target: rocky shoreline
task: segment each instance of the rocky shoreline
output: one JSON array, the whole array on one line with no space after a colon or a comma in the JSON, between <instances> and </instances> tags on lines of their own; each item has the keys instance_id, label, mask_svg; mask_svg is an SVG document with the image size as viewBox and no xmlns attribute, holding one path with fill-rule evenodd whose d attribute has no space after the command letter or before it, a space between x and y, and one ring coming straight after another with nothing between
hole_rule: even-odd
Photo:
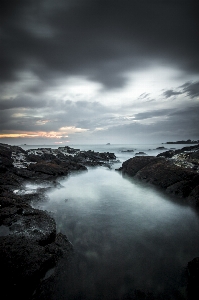
<instances>
[{"instance_id":1,"label":"rocky shoreline","mask_svg":"<svg viewBox=\"0 0 199 300\"><path fill-rule=\"evenodd\" d=\"M24 187L27 181L35 183L46 183L48 188L55 187L59 184L57 178L68 175L72 172L84 172L91 166L103 166L110 167L117 160L114 153L102 153L91 151L82 151L68 147L60 147L56 149L47 148L24 150L17 146L12 146L5 144L0 144L0 178L1 182L0 189L0 259L2 275L1 284L1 292L5 295L5 299L10 299L18 296L22 299L33 299L32 294L46 276L51 269L55 267L62 258L67 259L73 251L72 245L63 234L57 233L55 221L47 212L35 209L31 206L32 202L42 198L46 189L39 189L34 193L21 194L17 192ZM136 156L124 162L119 170L125 176L130 176L142 181L150 183L177 197L182 201L191 205L195 208L199 209L199 145L195 145L176 150L168 150L156 156ZM199 258L195 258L187 265L188 283L188 299L198 299L199 293Z\"/></svg>"},{"instance_id":2,"label":"rocky shoreline","mask_svg":"<svg viewBox=\"0 0 199 300\"><path fill-rule=\"evenodd\" d=\"M66 259L73 250L72 246L65 235L56 232L56 224L54 220L47 212L35 209L31 206L31 202L43 196L41 189L32 194L18 194L17 191L21 189L27 181L49 183L47 188L57 186L57 179L61 176L66 176L73 172L86 171L88 166L105 166L110 167L112 162L116 160L116 156L112 153L102 153L91 151L82 151L68 147L61 147L54 150L50 148L33 149L25 151L21 147L4 144L0 144L0 178L1 182L0 189L0 247L1 283L1 292L5 299L10 299L18 296L22 299L31 299L34 291L52 268L56 266L59 260L64 257Z\"/></svg>"},{"instance_id":3,"label":"rocky shoreline","mask_svg":"<svg viewBox=\"0 0 199 300\"><path fill-rule=\"evenodd\" d=\"M195 207L199 207L199 145L193 145L195 146L184 147L178 150L169 150L161 153L156 156L138 156L131 158L123 163L119 171L121 171L123 175L127 174L127 175L139 180L150 183L181 199L185 202L189 203Z\"/></svg>"},{"instance_id":4,"label":"rocky shoreline","mask_svg":"<svg viewBox=\"0 0 199 300\"><path fill-rule=\"evenodd\" d=\"M180 202L188 204L198 211L199 207L199 145L184 147L178 150L169 150L161 153L156 156L138 156L131 158L123 163L121 168L117 170L122 172L123 176L129 176L142 181L153 185L176 197ZM187 299L192 300L199 299L199 257L195 257L192 261L188 262L187 269Z\"/></svg>"}]
</instances>

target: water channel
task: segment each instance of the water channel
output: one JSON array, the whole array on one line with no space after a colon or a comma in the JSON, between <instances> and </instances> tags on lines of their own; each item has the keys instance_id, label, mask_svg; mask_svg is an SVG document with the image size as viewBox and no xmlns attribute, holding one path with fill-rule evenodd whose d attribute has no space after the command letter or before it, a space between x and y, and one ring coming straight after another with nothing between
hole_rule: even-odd
<instances>
[{"instance_id":1,"label":"water channel","mask_svg":"<svg viewBox=\"0 0 199 300\"><path fill-rule=\"evenodd\" d=\"M66 178L60 180L61 187L47 191L48 200L37 203L36 207L49 211L55 219L57 224L57 231L65 234L73 245L75 254L71 262L66 264L66 268L53 283L53 289L54 299L128 299L124 297L135 289L156 294L171 293L175 290L183 296L184 292L182 279L187 263L199 254L199 218L196 212L191 207L172 200L170 197L152 187L129 178L114 170L103 167L92 168L85 172L73 174ZM34 188L30 184L28 188Z\"/></svg>"}]
</instances>

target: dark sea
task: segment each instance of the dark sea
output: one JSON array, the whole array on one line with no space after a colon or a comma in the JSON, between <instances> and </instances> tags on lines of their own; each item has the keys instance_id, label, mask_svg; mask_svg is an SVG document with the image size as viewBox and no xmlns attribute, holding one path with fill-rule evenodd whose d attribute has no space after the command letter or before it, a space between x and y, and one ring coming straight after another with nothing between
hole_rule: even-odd
<instances>
[{"instance_id":1,"label":"dark sea","mask_svg":"<svg viewBox=\"0 0 199 300\"><path fill-rule=\"evenodd\" d=\"M51 281L50 293L53 300L94 299L139 299L134 297L138 291L147 295L151 294L162 299L185 299L186 295L185 278L187 263L195 257L199 256L199 216L195 210L181 201L176 200L163 192L147 184L144 184L126 176L115 170L121 166L122 162L136 155L136 153L143 152L147 155L156 155L166 150L156 149L160 147L179 149L187 145L152 144L154 145L68 145L74 148L84 150L93 150L101 152L115 152L118 161L111 168L105 167L94 167L80 173L74 173L67 177L60 179L61 187L52 189L46 192L47 199L32 205L37 208L48 211L55 219L57 224L57 232L61 232L67 236L74 248L74 253L69 260L63 261L59 271L55 275L52 269L43 282L43 286ZM26 150L30 148L47 147L58 148L58 146L27 146L21 146ZM27 183L26 190L35 190L38 185Z\"/></svg>"}]
</instances>

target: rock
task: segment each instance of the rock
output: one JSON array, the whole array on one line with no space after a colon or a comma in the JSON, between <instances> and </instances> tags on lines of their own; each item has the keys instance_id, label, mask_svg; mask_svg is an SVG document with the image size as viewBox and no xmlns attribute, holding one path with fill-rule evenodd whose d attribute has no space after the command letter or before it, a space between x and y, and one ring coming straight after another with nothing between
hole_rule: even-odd
<instances>
[{"instance_id":1,"label":"rock","mask_svg":"<svg viewBox=\"0 0 199 300\"><path fill-rule=\"evenodd\" d=\"M163 144L198 144L199 142L199 140L193 140L187 139L189 140L183 140L172 142L170 141Z\"/></svg>"},{"instance_id":2,"label":"rock","mask_svg":"<svg viewBox=\"0 0 199 300\"><path fill-rule=\"evenodd\" d=\"M171 194L182 197L184 198L189 196L192 191L193 187L192 185L192 181L184 180L178 182L173 184L166 188L166 191ZM194 203L193 200L192 203Z\"/></svg>"},{"instance_id":3,"label":"rock","mask_svg":"<svg viewBox=\"0 0 199 300\"><path fill-rule=\"evenodd\" d=\"M181 149L173 150L169 150L161 153L156 156L159 157L161 156L170 158L175 155L180 153L191 152L195 153L196 152L199 150L199 144L197 145L184 147Z\"/></svg>"},{"instance_id":4,"label":"rock","mask_svg":"<svg viewBox=\"0 0 199 300\"><path fill-rule=\"evenodd\" d=\"M43 160L43 158L41 156L33 154L28 154L27 157L28 161L33 162L39 162Z\"/></svg>"},{"instance_id":5,"label":"rock","mask_svg":"<svg viewBox=\"0 0 199 300\"><path fill-rule=\"evenodd\" d=\"M14 168L13 170L13 174L15 174L18 178L29 180L35 176L35 172L36 171L25 168Z\"/></svg>"},{"instance_id":6,"label":"rock","mask_svg":"<svg viewBox=\"0 0 199 300\"><path fill-rule=\"evenodd\" d=\"M144 168L139 171L136 175L136 178L138 178L154 184L157 185L162 188L168 188L168 187L184 180L193 181L196 177L199 181L199 174L197 174L191 170L181 168L167 161L159 161L155 162L154 160L153 164L148 165Z\"/></svg>"},{"instance_id":7,"label":"rock","mask_svg":"<svg viewBox=\"0 0 199 300\"><path fill-rule=\"evenodd\" d=\"M61 234L56 234L56 225L54 219L49 216L47 212L32 208L32 207L21 199L21 197L15 196L16 198L0 197L0 203L1 207L0 214L0 227L3 226L4 236L0 236L0 260L2 276L1 281L1 292L8 298L12 296L20 296L20 299L28 299L28 298L39 283L40 280L51 267L55 265L59 258L73 248L66 237Z\"/></svg>"},{"instance_id":8,"label":"rock","mask_svg":"<svg viewBox=\"0 0 199 300\"><path fill-rule=\"evenodd\" d=\"M192 159L199 159L199 150L196 151L191 153L190 152L189 157Z\"/></svg>"},{"instance_id":9,"label":"rock","mask_svg":"<svg viewBox=\"0 0 199 300\"><path fill-rule=\"evenodd\" d=\"M197 185L197 187L196 185L194 189L192 189L192 190L188 197L188 199L189 203L190 203L197 207L199 206L199 185Z\"/></svg>"},{"instance_id":10,"label":"rock","mask_svg":"<svg viewBox=\"0 0 199 300\"><path fill-rule=\"evenodd\" d=\"M158 147L157 146L156 150L165 150L166 148L162 146Z\"/></svg>"},{"instance_id":11,"label":"rock","mask_svg":"<svg viewBox=\"0 0 199 300\"><path fill-rule=\"evenodd\" d=\"M11 235L0 237L0 260L2 277L1 278L1 292L4 296L4 299L11 299L19 297L21 299L29 299L35 288L39 285L40 281L45 275L47 271L55 265L60 256L63 256L66 251L71 251L71 246L67 239L64 238L59 234L55 240L51 244L41 245L32 241L32 239L26 236L21 236Z\"/></svg>"},{"instance_id":12,"label":"rock","mask_svg":"<svg viewBox=\"0 0 199 300\"><path fill-rule=\"evenodd\" d=\"M0 184L1 182L0 189L1 191L6 190L11 190L15 189L21 185L24 179L10 171L8 171L6 170L4 174L0 173Z\"/></svg>"},{"instance_id":13,"label":"rock","mask_svg":"<svg viewBox=\"0 0 199 300\"><path fill-rule=\"evenodd\" d=\"M8 300L12 296L19 297L23 299L31 295L39 280L45 273L53 264L53 258L50 253L46 252L44 247L37 244L32 243L31 239L25 237L8 236L4 237L0 237L0 255L1 271L3 276L1 283L2 288L1 291Z\"/></svg>"},{"instance_id":14,"label":"rock","mask_svg":"<svg viewBox=\"0 0 199 300\"><path fill-rule=\"evenodd\" d=\"M162 157L155 157L151 156L145 157L141 156L132 158L123 163L121 170L123 174L127 174L136 178L140 180L148 182L161 188L168 192L173 194L179 197L186 198L188 203L198 205L199 200L199 192L197 187L199 184L199 175L196 171L189 168L185 168L177 166L173 162Z\"/></svg>"},{"instance_id":15,"label":"rock","mask_svg":"<svg viewBox=\"0 0 199 300\"><path fill-rule=\"evenodd\" d=\"M183 147L182 149L174 150L176 151L170 150L157 155L157 157L161 157L170 158L172 159L174 164L178 166L186 168L190 168L196 171L198 171L199 169L199 145L194 145L196 146Z\"/></svg>"},{"instance_id":16,"label":"rock","mask_svg":"<svg viewBox=\"0 0 199 300\"><path fill-rule=\"evenodd\" d=\"M134 152L134 150L129 150L131 149L127 150L123 150L120 152Z\"/></svg>"},{"instance_id":17,"label":"rock","mask_svg":"<svg viewBox=\"0 0 199 300\"><path fill-rule=\"evenodd\" d=\"M192 261L189 262L187 267L188 273L188 284L187 288L188 294L188 299L191 300L198 300L199 298L199 257L197 257L192 260Z\"/></svg>"},{"instance_id":18,"label":"rock","mask_svg":"<svg viewBox=\"0 0 199 300\"><path fill-rule=\"evenodd\" d=\"M148 155L144 152L140 151L140 152L134 154L137 155Z\"/></svg>"},{"instance_id":19,"label":"rock","mask_svg":"<svg viewBox=\"0 0 199 300\"><path fill-rule=\"evenodd\" d=\"M5 146L2 146L2 143L0 146L0 173L5 173L8 169L13 167L13 159L11 158L12 154L12 151L10 150L11 149Z\"/></svg>"},{"instance_id":20,"label":"rock","mask_svg":"<svg viewBox=\"0 0 199 300\"><path fill-rule=\"evenodd\" d=\"M157 157L161 157L170 158L174 156L175 155L175 151L171 150L167 150L169 151L166 151L157 155Z\"/></svg>"},{"instance_id":21,"label":"rock","mask_svg":"<svg viewBox=\"0 0 199 300\"><path fill-rule=\"evenodd\" d=\"M42 161L35 164L30 164L27 169L31 171L33 171L39 173L43 173L43 174L55 176L68 175L68 169L63 167L62 167L55 162L48 162Z\"/></svg>"},{"instance_id":22,"label":"rock","mask_svg":"<svg viewBox=\"0 0 199 300\"><path fill-rule=\"evenodd\" d=\"M147 165L153 163L155 161L162 161L163 159L161 158L157 160L157 158L153 156L148 156L146 157L137 157L131 158L126 161L122 164L122 169L121 167L122 172L127 174L131 176L135 176L137 172Z\"/></svg>"}]
</instances>

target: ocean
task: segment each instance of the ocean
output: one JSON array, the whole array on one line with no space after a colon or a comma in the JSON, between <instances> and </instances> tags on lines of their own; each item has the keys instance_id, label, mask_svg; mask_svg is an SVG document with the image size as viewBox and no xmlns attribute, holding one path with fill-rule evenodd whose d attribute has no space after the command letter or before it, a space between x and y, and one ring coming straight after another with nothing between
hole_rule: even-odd
<instances>
[{"instance_id":1,"label":"ocean","mask_svg":"<svg viewBox=\"0 0 199 300\"><path fill-rule=\"evenodd\" d=\"M74 248L74 253L70 260L63 261L59 271L47 279L51 281L51 299L110 299L134 299L135 291L140 291L146 294L148 293L168 299L185 299L185 271L188 262L199 255L199 220L197 212L183 202L177 201L168 195L150 185L141 183L114 170L121 166L122 162L136 155L136 153L143 152L147 155L156 155L164 150L156 149L160 147L179 149L187 145L152 144L152 145L68 145L74 148L84 150L93 150L101 152L115 152L118 161L110 169L106 167L99 167L89 168L88 172L74 173L67 177L60 179L61 187L52 189L46 192L46 200L32 204L36 208L46 210L55 218L57 225L57 232L61 232L67 236ZM27 183L26 189L33 190L39 186L31 183ZM31 146L23 145L24 149L43 147L54 147L52 146ZM49 276L53 273L53 269Z\"/></svg>"}]
</instances>

